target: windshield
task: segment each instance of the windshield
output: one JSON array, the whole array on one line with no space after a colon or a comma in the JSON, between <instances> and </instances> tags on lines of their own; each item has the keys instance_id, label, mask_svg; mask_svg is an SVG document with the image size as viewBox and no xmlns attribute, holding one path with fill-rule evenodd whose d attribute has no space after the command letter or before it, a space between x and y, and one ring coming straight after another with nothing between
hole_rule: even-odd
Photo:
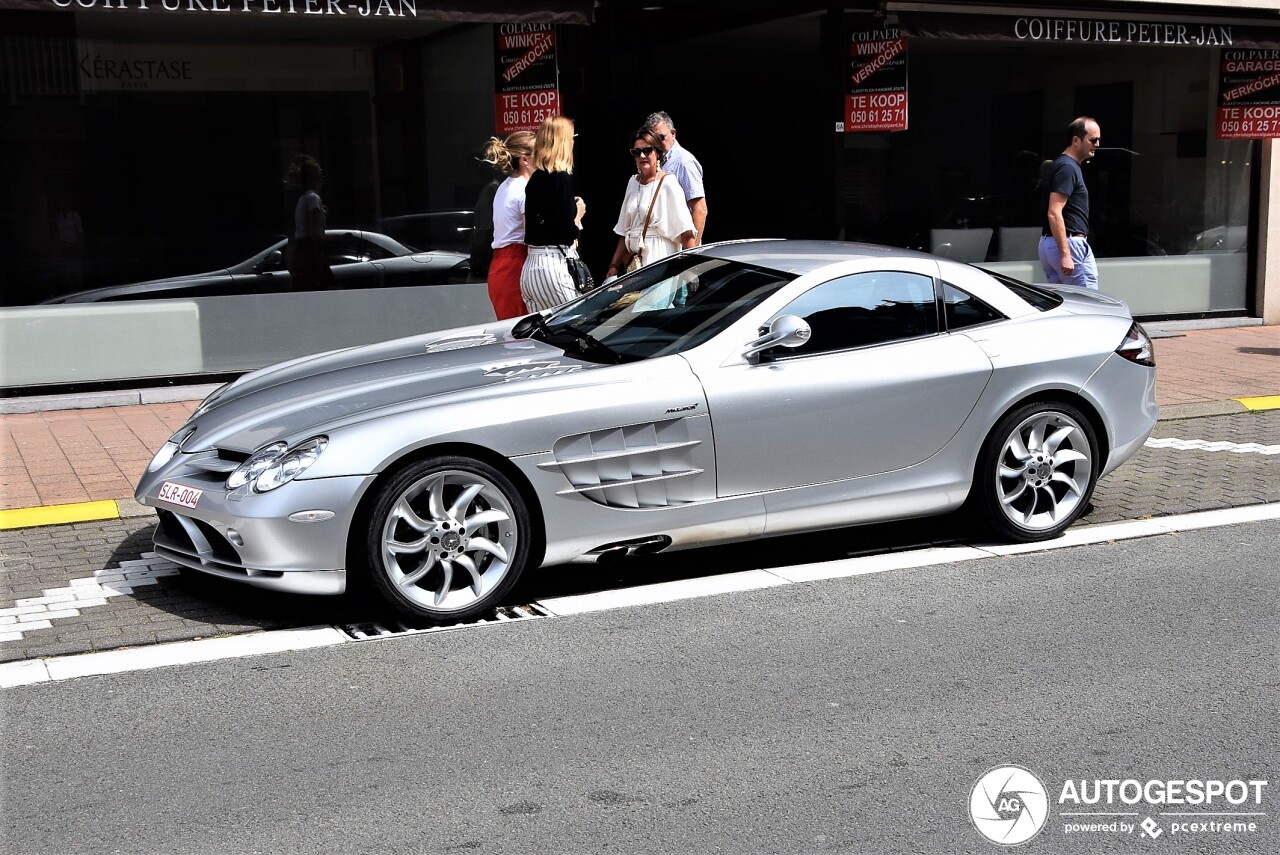
<instances>
[{"instance_id":1,"label":"windshield","mask_svg":"<svg viewBox=\"0 0 1280 855\"><path fill-rule=\"evenodd\" d=\"M605 361L628 362L683 352L708 340L794 278L793 274L696 254L680 254L654 263L557 309L545 321L543 337L558 345L564 342L589 342L579 347L585 357ZM599 351L613 356L598 356Z\"/></svg>"}]
</instances>

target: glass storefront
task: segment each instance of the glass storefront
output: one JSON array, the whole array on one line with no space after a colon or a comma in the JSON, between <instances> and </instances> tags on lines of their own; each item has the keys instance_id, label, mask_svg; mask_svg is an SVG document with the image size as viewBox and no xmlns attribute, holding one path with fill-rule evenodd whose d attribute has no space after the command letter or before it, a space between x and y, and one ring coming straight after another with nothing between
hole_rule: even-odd
<instances>
[{"instance_id":1,"label":"glass storefront","mask_svg":"<svg viewBox=\"0 0 1280 855\"><path fill-rule=\"evenodd\" d=\"M449 14L429 15L426 1L396 0L386 14L307 15L308 4L251 0L257 14L199 14L220 4L193 0L168 13L131 0L0 0L0 244L0 383L13 389L228 374L319 351L492 319L477 245L476 207L493 175L475 157L495 125L495 37L503 3L448 3ZM1267 245L1257 228L1260 141L1217 139L1214 122L1222 45L1135 45L906 35L910 126L894 132L835 133L847 73L849 29L886 20L869 12L828 12L825 4L768 3L741 20L635 2L591 2L552 0L521 19L558 22L559 98L578 129L575 181L588 206L582 256L602 269L616 239L611 230L633 164L625 152L629 133L652 110L667 110L707 172L709 241L765 237L841 238L920 248L1037 281L1040 166L1063 150L1067 122L1085 113L1101 124L1104 149L1085 167L1102 285L1147 317L1256 313L1250 267ZM323 281L291 273L289 235L302 186L288 182L290 166L303 154L323 169L319 194L327 213ZM1280 37L1280 21L1250 28Z\"/></svg>"},{"instance_id":2,"label":"glass storefront","mask_svg":"<svg viewBox=\"0 0 1280 855\"><path fill-rule=\"evenodd\" d=\"M847 236L912 247L989 267L1034 282L1041 277L1036 249L1041 233L1040 170L1068 144L1067 125L1078 114L1096 117L1102 130L1102 148L1083 168L1091 204L1090 242L1098 258L1102 288L1125 299L1137 315L1151 316L1246 311L1248 304L1249 217L1254 191L1253 140L1216 140L1213 99L1221 51L1209 48L1027 45L912 39L909 48L911 130L892 134L846 134L843 165L849 201L845 208ZM963 98L952 88L915 85L914 81L953 79L963 73Z\"/></svg>"},{"instance_id":3,"label":"glass storefront","mask_svg":"<svg viewBox=\"0 0 1280 855\"><path fill-rule=\"evenodd\" d=\"M483 277L471 275L475 199L491 175L470 156L493 127L492 39L489 26L397 17L365 23L241 18L234 27L177 15L155 17L130 8L114 15L100 10L60 13L0 12L5 31L0 77L0 156L5 194L0 223L7 251L2 286L0 379L6 387L235 373L303 354L491 319ZM290 166L305 155L323 170L319 192L326 215L322 276L300 273L289 242L302 185L290 181Z\"/></svg>"}]
</instances>

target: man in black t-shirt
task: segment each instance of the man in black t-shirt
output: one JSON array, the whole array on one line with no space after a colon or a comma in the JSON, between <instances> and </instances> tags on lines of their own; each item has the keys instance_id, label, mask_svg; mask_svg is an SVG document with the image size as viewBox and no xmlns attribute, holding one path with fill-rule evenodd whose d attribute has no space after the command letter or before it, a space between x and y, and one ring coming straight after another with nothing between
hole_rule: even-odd
<instances>
[{"instance_id":1,"label":"man in black t-shirt","mask_svg":"<svg viewBox=\"0 0 1280 855\"><path fill-rule=\"evenodd\" d=\"M1089 232L1089 198L1080 164L1093 157L1100 144L1100 127L1094 119L1080 116L1068 128L1070 143L1048 169L1041 188L1042 222L1042 236L1039 246L1039 256L1046 281L1057 284L1071 284L1094 289L1099 288L1096 261L1087 239Z\"/></svg>"}]
</instances>

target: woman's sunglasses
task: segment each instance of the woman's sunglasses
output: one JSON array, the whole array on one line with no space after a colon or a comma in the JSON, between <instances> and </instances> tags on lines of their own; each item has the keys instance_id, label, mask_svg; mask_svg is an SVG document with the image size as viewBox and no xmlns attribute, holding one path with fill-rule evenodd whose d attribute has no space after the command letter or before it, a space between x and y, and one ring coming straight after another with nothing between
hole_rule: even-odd
<instances>
[{"instance_id":1,"label":"woman's sunglasses","mask_svg":"<svg viewBox=\"0 0 1280 855\"><path fill-rule=\"evenodd\" d=\"M629 149L629 153L633 158L642 156L647 157L655 151L655 148L651 146L646 146L639 148L633 148Z\"/></svg>"}]
</instances>

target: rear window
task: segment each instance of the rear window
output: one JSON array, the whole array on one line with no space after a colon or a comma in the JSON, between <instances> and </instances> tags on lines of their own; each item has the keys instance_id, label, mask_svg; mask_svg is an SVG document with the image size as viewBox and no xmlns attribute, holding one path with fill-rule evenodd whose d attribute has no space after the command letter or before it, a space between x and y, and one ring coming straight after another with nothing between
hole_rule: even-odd
<instances>
[{"instance_id":1,"label":"rear window","mask_svg":"<svg viewBox=\"0 0 1280 855\"><path fill-rule=\"evenodd\" d=\"M943 282L943 289L945 316L948 330L953 330L1003 320L1004 316L994 309L974 296L947 282Z\"/></svg>"},{"instance_id":2,"label":"rear window","mask_svg":"<svg viewBox=\"0 0 1280 855\"><path fill-rule=\"evenodd\" d=\"M1029 304L1040 311L1047 311L1061 305L1064 300L1061 296L1051 291L990 271L986 271Z\"/></svg>"}]
</instances>

